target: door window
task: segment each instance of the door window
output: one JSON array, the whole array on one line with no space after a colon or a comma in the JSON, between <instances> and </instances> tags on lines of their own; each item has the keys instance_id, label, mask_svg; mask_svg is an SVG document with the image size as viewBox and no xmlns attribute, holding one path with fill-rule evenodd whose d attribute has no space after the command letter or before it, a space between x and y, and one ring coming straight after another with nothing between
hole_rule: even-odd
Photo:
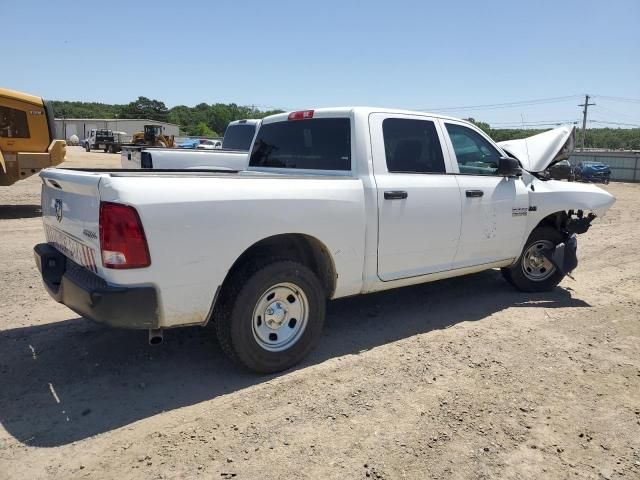
<instances>
[{"instance_id":1,"label":"door window","mask_svg":"<svg viewBox=\"0 0 640 480\"><path fill-rule=\"evenodd\" d=\"M496 173L501 155L497 149L479 133L469 128L455 124L446 123L446 127L453 146L459 168L460 174L485 175L492 175Z\"/></svg>"},{"instance_id":2,"label":"door window","mask_svg":"<svg viewBox=\"0 0 640 480\"><path fill-rule=\"evenodd\" d=\"M445 165L440 143L434 122L426 120L405 119L397 118L387 118L382 123L386 160L388 171L394 173L445 173Z\"/></svg>"},{"instance_id":3,"label":"door window","mask_svg":"<svg viewBox=\"0 0 640 480\"><path fill-rule=\"evenodd\" d=\"M0 137L13 138L30 138L27 119L25 111L15 109L3 106L0 106Z\"/></svg>"}]
</instances>

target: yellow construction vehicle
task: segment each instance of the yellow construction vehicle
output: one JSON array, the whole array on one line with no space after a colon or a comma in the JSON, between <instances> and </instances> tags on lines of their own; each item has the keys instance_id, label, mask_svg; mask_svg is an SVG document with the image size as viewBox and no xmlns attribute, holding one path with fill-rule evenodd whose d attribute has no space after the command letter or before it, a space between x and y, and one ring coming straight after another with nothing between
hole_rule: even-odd
<instances>
[{"instance_id":1,"label":"yellow construction vehicle","mask_svg":"<svg viewBox=\"0 0 640 480\"><path fill-rule=\"evenodd\" d=\"M162 125L144 125L144 132L133 133L132 142L137 145L145 145L155 147L164 147L175 148L175 141L174 136L167 136L162 133Z\"/></svg>"},{"instance_id":2,"label":"yellow construction vehicle","mask_svg":"<svg viewBox=\"0 0 640 480\"><path fill-rule=\"evenodd\" d=\"M53 112L50 104L39 97L11 90L0 88L0 186L6 186L28 177L47 167L55 166L64 161L66 152L66 143L62 140L55 140L55 129Z\"/></svg>"}]
</instances>

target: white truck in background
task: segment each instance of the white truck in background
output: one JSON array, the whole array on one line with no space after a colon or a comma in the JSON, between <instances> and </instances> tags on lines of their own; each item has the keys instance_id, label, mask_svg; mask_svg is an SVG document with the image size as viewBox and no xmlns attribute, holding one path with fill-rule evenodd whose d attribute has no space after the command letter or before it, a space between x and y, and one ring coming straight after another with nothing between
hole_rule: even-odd
<instances>
[{"instance_id":1,"label":"white truck in background","mask_svg":"<svg viewBox=\"0 0 640 480\"><path fill-rule=\"evenodd\" d=\"M574 137L573 126L548 139L553 148L530 148L526 158L517 160L471 123L449 117L410 111L357 107L299 111L264 118L252 146L248 170L238 173L207 171L117 171L54 168L42 171L42 213L47 242L35 246L35 259L49 295L83 316L113 326L149 330L150 343L160 342L164 328L213 323L224 352L244 366L258 372L276 372L290 367L306 356L320 338L327 300L500 268L506 280L521 291L534 292L551 290L577 265L576 234L584 233L616 200L597 186L549 180L546 171L565 154Z\"/></svg>"},{"instance_id":2,"label":"white truck in background","mask_svg":"<svg viewBox=\"0 0 640 480\"><path fill-rule=\"evenodd\" d=\"M124 146L121 155L121 164L123 169L157 169L155 170L213 168L233 170L244 170L248 164L248 152L255 134L259 127L261 121L257 119L245 119L230 122L226 129L222 144L222 149L195 149L151 148L143 146Z\"/></svg>"}]
</instances>

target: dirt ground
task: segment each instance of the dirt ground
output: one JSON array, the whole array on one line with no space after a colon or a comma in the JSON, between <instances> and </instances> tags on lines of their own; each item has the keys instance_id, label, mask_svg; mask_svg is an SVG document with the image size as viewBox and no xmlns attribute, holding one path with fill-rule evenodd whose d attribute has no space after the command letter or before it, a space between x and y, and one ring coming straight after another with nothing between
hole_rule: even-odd
<instances>
[{"instance_id":1,"label":"dirt ground","mask_svg":"<svg viewBox=\"0 0 640 480\"><path fill-rule=\"evenodd\" d=\"M524 295L510 288L496 271L330 303L322 343L299 368L280 375L260 376L241 371L226 360L209 331L197 328L168 331L162 346L148 347L146 333L112 330L79 317L46 295L33 262L32 246L44 239L39 214L39 177L0 190L0 452L0 478L98 478L143 479L179 478L296 479L557 478L640 479L640 185L615 183L605 187L619 199L609 213L578 239L580 263L573 280L567 278L553 293ZM118 166L120 156L70 149L67 165Z\"/></svg>"}]
</instances>

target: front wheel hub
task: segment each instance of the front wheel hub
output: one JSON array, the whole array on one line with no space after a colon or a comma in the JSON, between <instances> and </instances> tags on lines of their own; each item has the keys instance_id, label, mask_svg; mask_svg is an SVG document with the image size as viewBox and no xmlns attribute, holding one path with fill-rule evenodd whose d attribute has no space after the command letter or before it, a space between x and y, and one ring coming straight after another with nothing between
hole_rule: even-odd
<instances>
[{"instance_id":1,"label":"front wheel hub","mask_svg":"<svg viewBox=\"0 0 640 480\"><path fill-rule=\"evenodd\" d=\"M523 254L522 262L522 271L525 277L535 282L544 281L555 273L556 269L555 265L549 260L545 254L550 251L555 247L553 243L547 240L539 240L530 245Z\"/></svg>"}]
</instances>

